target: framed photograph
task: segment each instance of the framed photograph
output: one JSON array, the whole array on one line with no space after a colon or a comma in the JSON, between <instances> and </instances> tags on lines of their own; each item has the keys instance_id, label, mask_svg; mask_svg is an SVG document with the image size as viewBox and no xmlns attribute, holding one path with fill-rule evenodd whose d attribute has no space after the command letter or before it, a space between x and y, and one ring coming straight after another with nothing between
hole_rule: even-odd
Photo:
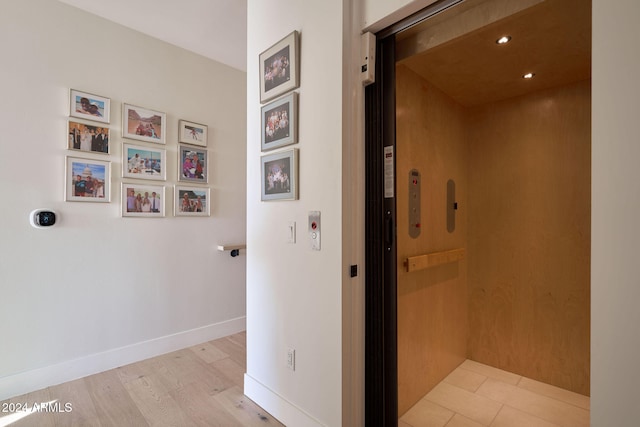
<instances>
[{"instance_id":1,"label":"framed photograph","mask_svg":"<svg viewBox=\"0 0 640 427\"><path fill-rule=\"evenodd\" d=\"M123 137L133 139L154 143L165 144L166 118L165 113L134 106L127 104L123 104Z\"/></svg>"},{"instance_id":2,"label":"framed photograph","mask_svg":"<svg viewBox=\"0 0 640 427\"><path fill-rule=\"evenodd\" d=\"M299 33L294 31L259 55L260 81L260 102L263 103L272 99L293 89L299 87Z\"/></svg>"},{"instance_id":3,"label":"framed photograph","mask_svg":"<svg viewBox=\"0 0 640 427\"><path fill-rule=\"evenodd\" d=\"M66 156L66 172L65 201L95 202L106 203L110 202L110 162L90 159L86 159Z\"/></svg>"},{"instance_id":4,"label":"framed photograph","mask_svg":"<svg viewBox=\"0 0 640 427\"><path fill-rule=\"evenodd\" d=\"M109 128L100 126L90 125L69 120L68 125L68 149L105 154L109 154L109 141L110 135Z\"/></svg>"},{"instance_id":5,"label":"framed photograph","mask_svg":"<svg viewBox=\"0 0 640 427\"><path fill-rule=\"evenodd\" d=\"M122 183L122 217L165 217L164 186L154 186L140 185L133 183Z\"/></svg>"},{"instance_id":6,"label":"framed photograph","mask_svg":"<svg viewBox=\"0 0 640 427\"><path fill-rule=\"evenodd\" d=\"M263 152L276 148L297 143L297 106L298 94L294 92L268 104L261 108L261 119L262 127L261 146Z\"/></svg>"},{"instance_id":7,"label":"framed photograph","mask_svg":"<svg viewBox=\"0 0 640 427\"><path fill-rule=\"evenodd\" d=\"M110 123L110 99L108 98L72 89L70 91L70 116L105 123Z\"/></svg>"},{"instance_id":8,"label":"framed photograph","mask_svg":"<svg viewBox=\"0 0 640 427\"><path fill-rule=\"evenodd\" d=\"M123 143L123 177L130 178L136 178L154 180L166 180L166 150L153 148L144 146L139 146Z\"/></svg>"},{"instance_id":9,"label":"framed photograph","mask_svg":"<svg viewBox=\"0 0 640 427\"><path fill-rule=\"evenodd\" d=\"M174 199L174 216L210 216L210 188L198 187L175 186Z\"/></svg>"},{"instance_id":10,"label":"framed photograph","mask_svg":"<svg viewBox=\"0 0 640 427\"><path fill-rule=\"evenodd\" d=\"M180 144L178 148L178 181L188 181L196 183L208 183L208 160L207 151L208 150Z\"/></svg>"},{"instance_id":11,"label":"framed photograph","mask_svg":"<svg viewBox=\"0 0 640 427\"><path fill-rule=\"evenodd\" d=\"M183 120L179 120L179 142L184 143L207 147L207 138L208 128L207 126Z\"/></svg>"},{"instance_id":12,"label":"framed photograph","mask_svg":"<svg viewBox=\"0 0 640 427\"><path fill-rule=\"evenodd\" d=\"M265 201L274 200L298 200L298 149L290 149L288 150L262 156L261 161L261 200Z\"/></svg>"}]
</instances>

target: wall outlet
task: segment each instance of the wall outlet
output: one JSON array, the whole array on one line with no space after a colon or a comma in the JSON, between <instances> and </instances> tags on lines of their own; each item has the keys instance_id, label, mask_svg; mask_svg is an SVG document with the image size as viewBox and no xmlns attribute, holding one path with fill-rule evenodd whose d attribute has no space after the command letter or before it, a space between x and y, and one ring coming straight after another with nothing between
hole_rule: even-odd
<instances>
[{"instance_id":1,"label":"wall outlet","mask_svg":"<svg viewBox=\"0 0 640 427\"><path fill-rule=\"evenodd\" d=\"M295 349L289 348L288 347L287 354L287 366L290 370L295 371Z\"/></svg>"}]
</instances>

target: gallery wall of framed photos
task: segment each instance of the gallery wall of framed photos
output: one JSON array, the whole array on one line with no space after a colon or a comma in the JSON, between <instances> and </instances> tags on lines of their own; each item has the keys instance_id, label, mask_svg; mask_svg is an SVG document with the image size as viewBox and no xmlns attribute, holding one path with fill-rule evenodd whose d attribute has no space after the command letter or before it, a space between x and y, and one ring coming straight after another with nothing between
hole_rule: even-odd
<instances>
[{"instance_id":1,"label":"gallery wall of framed photos","mask_svg":"<svg viewBox=\"0 0 640 427\"><path fill-rule=\"evenodd\" d=\"M67 128L67 150L75 152L66 156L65 181L65 201L111 203L113 163L120 163L122 180L119 199L122 217L162 218L168 208L173 211L173 216L209 216L211 211L209 180L208 126L181 118L177 119L178 131L175 139L167 135L167 113L157 109L125 102L121 106L122 116L121 140L116 142L122 153L120 158L114 159L112 147L119 131L111 128L112 101L109 97L71 88L69 99L69 116ZM298 115L300 76L300 33L294 30L259 55L261 119L261 201L299 200L299 149L289 147L298 143ZM177 154L177 176L168 176L167 150L173 151L174 146Z\"/></svg>"},{"instance_id":2,"label":"gallery wall of framed photos","mask_svg":"<svg viewBox=\"0 0 640 427\"><path fill-rule=\"evenodd\" d=\"M110 98L70 88L69 117L67 131L67 150L75 152L66 156L65 181L65 201L107 203L111 202L113 164L121 164L121 195L117 199L121 205L121 217L163 218L169 208L175 217L184 216L206 217L211 215L211 191L209 187L208 126L183 119L177 120L178 132L174 139L167 135L167 113L158 110L122 102L122 119L121 140L115 143L121 148L122 158L113 159L114 136L119 132L110 128L112 110ZM173 147L177 152L177 176L168 176L167 150L173 151Z\"/></svg>"},{"instance_id":3,"label":"gallery wall of framed photos","mask_svg":"<svg viewBox=\"0 0 640 427\"><path fill-rule=\"evenodd\" d=\"M269 152L261 156L261 201L284 200L298 200L299 164L299 149L288 147L298 143L298 112L299 94L294 90L300 87L300 35L298 31L292 32L260 54L259 63L260 103L264 104L261 108L261 152Z\"/></svg>"}]
</instances>

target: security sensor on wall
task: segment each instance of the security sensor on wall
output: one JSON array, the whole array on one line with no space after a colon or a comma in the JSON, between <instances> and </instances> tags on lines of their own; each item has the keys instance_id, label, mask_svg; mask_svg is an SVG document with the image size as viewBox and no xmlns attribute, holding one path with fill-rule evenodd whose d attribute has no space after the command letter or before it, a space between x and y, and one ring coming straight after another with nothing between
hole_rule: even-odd
<instances>
[{"instance_id":1,"label":"security sensor on wall","mask_svg":"<svg viewBox=\"0 0 640 427\"><path fill-rule=\"evenodd\" d=\"M30 223L33 227L38 228L43 228L52 226L56 223L57 217L55 212L51 210L47 209L35 209L30 214Z\"/></svg>"}]
</instances>

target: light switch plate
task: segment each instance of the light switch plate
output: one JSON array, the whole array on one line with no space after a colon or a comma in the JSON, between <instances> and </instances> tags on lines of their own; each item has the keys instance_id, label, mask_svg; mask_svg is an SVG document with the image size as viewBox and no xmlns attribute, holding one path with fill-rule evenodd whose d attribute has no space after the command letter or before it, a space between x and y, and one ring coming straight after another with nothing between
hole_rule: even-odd
<instances>
[{"instance_id":1,"label":"light switch plate","mask_svg":"<svg viewBox=\"0 0 640 427\"><path fill-rule=\"evenodd\" d=\"M289 223L288 221L287 232L287 243L296 243L296 222L294 221L290 221Z\"/></svg>"}]
</instances>

